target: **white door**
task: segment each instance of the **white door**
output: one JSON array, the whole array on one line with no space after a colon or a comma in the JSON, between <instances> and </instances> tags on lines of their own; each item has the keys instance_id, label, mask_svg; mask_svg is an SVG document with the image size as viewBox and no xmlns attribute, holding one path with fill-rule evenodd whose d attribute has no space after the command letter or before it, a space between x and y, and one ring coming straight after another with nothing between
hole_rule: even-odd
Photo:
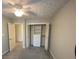
<instances>
[{"instance_id":1,"label":"white door","mask_svg":"<svg viewBox=\"0 0 79 59\"><path fill-rule=\"evenodd\" d=\"M15 48L15 24L8 23L8 27L9 37L9 41L10 51L13 50L14 46Z\"/></svg>"},{"instance_id":2,"label":"white door","mask_svg":"<svg viewBox=\"0 0 79 59\"><path fill-rule=\"evenodd\" d=\"M41 35L40 34L37 34L33 35L33 46L36 47L40 47L41 39Z\"/></svg>"}]
</instances>

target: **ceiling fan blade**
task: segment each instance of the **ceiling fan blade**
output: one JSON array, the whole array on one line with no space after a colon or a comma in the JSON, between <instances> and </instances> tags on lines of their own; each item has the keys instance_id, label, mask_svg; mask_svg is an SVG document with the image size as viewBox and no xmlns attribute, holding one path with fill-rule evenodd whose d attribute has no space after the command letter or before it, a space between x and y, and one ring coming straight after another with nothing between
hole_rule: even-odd
<instances>
[{"instance_id":1,"label":"ceiling fan blade","mask_svg":"<svg viewBox=\"0 0 79 59\"><path fill-rule=\"evenodd\" d=\"M31 11L26 12L28 13L36 16L37 14Z\"/></svg>"},{"instance_id":2,"label":"ceiling fan blade","mask_svg":"<svg viewBox=\"0 0 79 59\"><path fill-rule=\"evenodd\" d=\"M12 5L14 5L20 3L21 0L8 0L7 2L11 4Z\"/></svg>"},{"instance_id":3,"label":"ceiling fan blade","mask_svg":"<svg viewBox=\"0 0 79 59\"><path fill-rule=\"evenodd\" d=\"M5 8L1 10L3 11L1 12L6 13L13 13L14 12L13 8Z\"/></svg>"},{"instance_id":4,"label":"ceiling fan blade","mask_svg":"<svg viewBox=\"0 0 79 59\"><path fill-rule=\"evenodd\" d=\"M31 16L37 16L37 14L31 11L28 11L24 14Z\"/></svg>"},{"instance_id":5,"label":"ceiling fan blade","mask_svg":"<svg viewBox=\"0 0 79 59\"><path fill-rule=\"evenodd\" d=\"M11 0L9 0L6 2L10 5L15 5L15 1Z\"/></svg>"},{"instance_id":6,"label":"ceiling fan blade","mask_svg":"<svg viewBox=\"0 0 79 59\"><path fill-rule=\"evenodd\" d=\"M23 5L22 8L25 9L31 9L31 7L27 5Z\"/></svg>"},{"instance_id":7,"label":"ceiling fan blade","mask_svg":"<svg viewBox=\"0 0 79 59\"><path fill-rule=\"evenodd\" d=\"M19 0L12 1L14 0L10 1L8 1L8 5L16 8L22 8L21 1Z\"/></svg>"},{"instance_id":8,"label":"ceiling fan blade","mask_svg":"<svg viewBox=\"0 0 79 59\"><path fill-rule=\"evenodd\" d=\"M8 8L14 7L15 4L12 2L7 1L6 3L3 2L2 4L2 8L5 8L10 7Z\"/></svg>"}]
</instances>

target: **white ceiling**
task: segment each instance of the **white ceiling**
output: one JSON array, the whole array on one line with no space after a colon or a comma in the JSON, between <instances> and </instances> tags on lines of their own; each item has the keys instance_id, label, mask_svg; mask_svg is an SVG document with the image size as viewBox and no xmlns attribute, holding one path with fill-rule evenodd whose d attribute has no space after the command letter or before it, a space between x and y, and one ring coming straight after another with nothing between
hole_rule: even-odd
<instances>
[{"instance_id":1,"label":"white ceiling","mask_svg":"<svg viewBox=\"0 0 79 59\"><path fill-rule=\"evenodd\" d=\"M68 0L19 0L31 8L31 11L37 14L37 15L39 15L34 17L44 18L48 18L52 16L53 16L53 15L58 9L59 8L64 5L67 1L70 1ZM16 18L16 16L10 13L4 12L3 11L3 16L6 16L10 18ZM9 7L7 3L7 1L10 1L8 0L3 0L3 5L2 3L3 10L5 8L9 8ZM10 0L14 2L18 2L18 0ZM32 17L30 16L29 16L27 17Z\"/></svg>"}]
</instances>

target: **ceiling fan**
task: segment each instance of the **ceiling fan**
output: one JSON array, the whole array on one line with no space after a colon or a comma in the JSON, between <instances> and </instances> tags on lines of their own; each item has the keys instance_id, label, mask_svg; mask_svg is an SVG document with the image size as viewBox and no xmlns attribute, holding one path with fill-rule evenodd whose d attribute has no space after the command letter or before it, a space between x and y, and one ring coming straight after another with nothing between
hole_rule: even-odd
<instances>
[{"instance_id":1,"label":"ceiling fan","mask_svg":"<svg viewBox=\"0 0 79 59\"><path fill-rule=\"evenodd\" d=\"M31 15L36 16L36 12L35 14L32 10L31 12L31 7L27 5L27 3L19 1L18 2L14 1L15 2L11 1L8 1L7 3L9 7L5 8L3 8L3 12L12 13L16 16L19 17L23 16L24 14L26 16Z\"/></svg>"}]
</instances>

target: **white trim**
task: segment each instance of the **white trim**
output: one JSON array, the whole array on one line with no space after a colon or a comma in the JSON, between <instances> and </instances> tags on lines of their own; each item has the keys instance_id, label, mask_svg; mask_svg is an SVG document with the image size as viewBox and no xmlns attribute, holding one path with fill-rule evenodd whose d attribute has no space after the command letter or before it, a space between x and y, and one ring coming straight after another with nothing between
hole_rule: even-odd
<instances>
[{"instance_id":1,"label":"white trim","mask_svg":"<svg viewBox=\"0 0 79 59\"><path fill-rule=\"evenodd\" d=\"M3 55L6 54L9 50L9 49L5 51L1 54Z\"/></svg>"},{"instance_id":2,"label":"white trim","mask_svg":"<svg viewBox=\"0 0 79 59\"><path fill-rule=\"evenodd\" d=\"M46 24L45 36L45 50L48 50L49 38L49 30L50 24Z\"/></svg>"},{"instance_id":3,"label":"white trim","mask_svg":"<svg viewBox=\"0 0 79 59\"><path fill-rule=\"evenodd\" d=\"M38 23L28 23L25 25L30 25L41 24L51 24L49 23L40 23L36 22Z\"/></svg>"},{"instance_id":4,"label":"white trim","mask_svg":"<svg viewBox=\"0 0 79 59\"><path fill-rule=\"evenodd\" d=\"M51 51L49 51L51 55L54 59L56 59L54 55Z\"/></svg>"}]
</instances>

